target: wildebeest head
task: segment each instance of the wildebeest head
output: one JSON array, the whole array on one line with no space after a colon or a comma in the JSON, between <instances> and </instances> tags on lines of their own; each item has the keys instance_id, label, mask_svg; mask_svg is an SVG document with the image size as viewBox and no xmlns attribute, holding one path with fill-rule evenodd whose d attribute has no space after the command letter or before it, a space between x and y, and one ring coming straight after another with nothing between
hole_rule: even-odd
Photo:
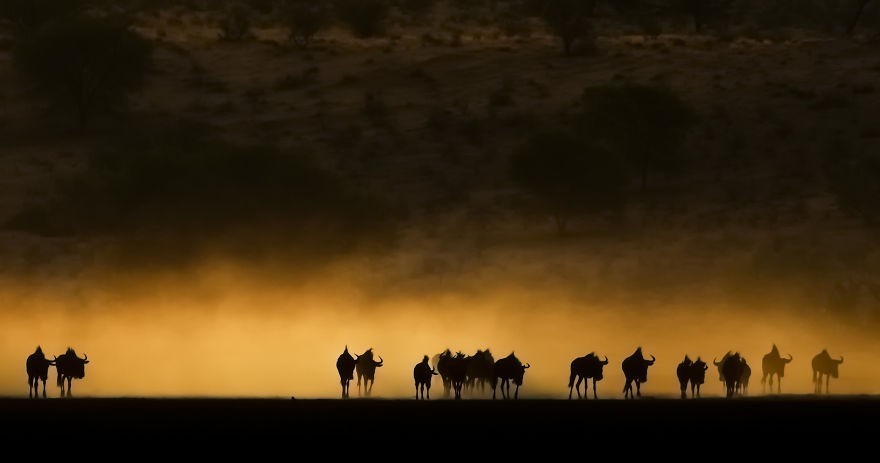
<instances>
[{"instance_id":1,"label":"wildebeest head","mask_svg":"<svg viewBox=\"0 0 880 463\"><path fill-rule=\"evenodd\" d=\"M603 367L609 363L607 356L606 355L604 360L600 360L597 355L593 353L592 356L594 360L593 361L595 368L594 374L593 378L597 381L603 379Z\"/></svg>"},{"instance_id":2,"label":"wildebeest head","mask_svg":"<svg viewBox=\"0 0 880 463\"><path fill-rule=\"evenodd\" d=\"M517 386L521 386L523 384L524 374L526 369L530 368L530 364L527 363L523 365L520 365L514 370L514 374L512 379Z\"/></svg>"},{"instance_id":3,"label":"wildebeest head","mask_svg":"<svg viewBox=\"0 0 880 463\"><path fill-rule=\"evenodd\" d=\"M722 358L720 361L713 359L713 364L718 368L719 374L719 381L724 381L723 366L726 362L733 354L733 352L729 351Z\"/></svg>"}]
</instances>

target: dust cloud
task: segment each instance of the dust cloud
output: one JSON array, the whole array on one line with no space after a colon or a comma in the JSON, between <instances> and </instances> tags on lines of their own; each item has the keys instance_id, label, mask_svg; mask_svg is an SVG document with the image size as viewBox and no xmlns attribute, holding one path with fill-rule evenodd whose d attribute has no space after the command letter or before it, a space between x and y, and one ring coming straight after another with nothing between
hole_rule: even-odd
<instances>
[{"instance_id":1,"label":"dust cloud","mask_svg":"<svg viewBox=\"0 0 880 463\"><path fill-rule=\"evenodd\" d=\"M453 288L412 291L390 291L376 283L367 268L329 268L305 280L212 265L186 276L108 278L66 286L4 284L1 292L4 309L0 315L5 334L0 339L0 395L22 396L26 390L24 360L39 343L49 356L61 354L68 345L90 358L85 380L74 382L73 393L79 396L234 396L330 398L340 395L335 360L347 344L354 354L372 347L386 362L378 371L373 396L387 399L412 395L412 368L425 354L432 355L448 347L468 353L489 347L497 359L512 352L531 365L520 393L524 397L566 398L570 360L593 351L611 360L598 387L600 398L622 398L623 379L619 363L639 346L657 358L642 392L650 396L674 396L678 389L674 370L685 354L709 361L732 349L741 352L752 366L751 394L761 394L761 358L775 342L783 355L794 355L783 382L784 393L812 393L810 359L826 347L833 357L845 356L840 379L831 381L832 394L880 393L880 371L872 367L879 342L864 330L822 314L809 316L785 307L754 306L746 308L737 303L702 300L693 303L652 301L639 304L609 298L606 302L585 299L556 285L485 279L465 291ZM722 390L715 367L708 371L704 396L719 395ZM54 368L50 374L49 395L56 396ZM439 398L442 387L437 379L432 392Z\"/></svg>"}]
</instances>

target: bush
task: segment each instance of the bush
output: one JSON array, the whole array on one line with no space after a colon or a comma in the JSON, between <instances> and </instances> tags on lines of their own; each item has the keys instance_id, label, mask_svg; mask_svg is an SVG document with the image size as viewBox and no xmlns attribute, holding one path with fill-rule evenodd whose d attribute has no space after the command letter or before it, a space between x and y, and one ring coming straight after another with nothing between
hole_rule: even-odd
<instances>
[{"instance_id":1,"label":"bush","mask_svg":"<svg viewBox=\"0 0 880 463\"><path fill-rule=\"evenodd\" d=\"M0 0L0 18L11 25L16 34L27 36L33 34L41 27L50 23L70 16L79 11L82 5L80 0Z\"/></svg>"},{"instance_id":2,"label":"bush","mask_svg":"<svg viewBox=\"0 0 880 463\"><path fill-rule=\"evenodd\" d=\"M540 15L552 33L562 40L564 54L568 56L572 53L575 43L592 37L592 26L591 22L595 7L593 2L581 0L544 0L543 5L540 9Z\"/></svg>"},{"instance_id":3,"label":"bush","mask_svg":"<svg viewBox=\"0 0 880 463\"><path fill-rule=\"evenodd\" d=\"M385 21L390 11L390 3L386 0L336 0L335 4L338 18L348 27L355 36L363 38L372 37L380 35L384 32Z\"/></svg>"},{"instance_id":4,"label":"bush","mask_svg":"<svg viewBox=\"0 0 880 463\"><path fill-rule=\"evenodd\" d=\"M283 6L283 15L285 22L289 29L289 39L300 46L306 46L311 43L315 35L322 30L329 26L332 20L332 13L329 6L326 2L317 2L313 0L287 0Z\"/></svg>"},{"instance_id":5,"label":"bush","mask_svg":"<svg viewBox=\"0 0 880 463\"><path fill-rule=\"evenodd\" d=\"M149 43L137 34L124 27L89 18L80 17L54 23L42 29L17 49L15 59L18 66L32 84L36 92L49 98L56 104L74 108L81 126L85 125L95 111L112 107L123 102L127 94L142 85L150 62L151 50Z\"/></svg>"},{"instance_id":6,"label":"bush","mask_svg":"<svg viewBox=\"0 0 880 463\"><path fill-rule=\"evenodd\" d=\"M581 132L611 147L620 157L629 161L640 173L642 191L647 188L647 173L652 170L667 170L679 166L681 159L680 150L687 134L697 118L690 107L675 93L662 87L635 85L603 86L585 89L583 100L583 109L578 118Z\"/></svg>"},{"instance_id":7,"label":"bush","mask_svg":"<svg viewBox=\"0 0 880 463\"><path fill-rule=\"evenodd\" d=\"M245 5L235 4L226 12L225 16L219 24L220 28L219 38L222 40L233 41L241 41L252 37L251 30L251 12Z\"/></svg>"},{"instance_id":8,"label":"bush","mask_svg":"<svg viewBox=\"0 0 880 463\"><path fill-rule=\"evenodd\" d=\"M588 143L564 130L552 129L537 132L512 156L510 168L513 180L536 197L541 203L544 210L555 218L558 233L565 233L570 218L574 215L615 211L622 206L625 198L626 178L620 165L612 155L598 145Z\"/></svg>"}]
</instances>

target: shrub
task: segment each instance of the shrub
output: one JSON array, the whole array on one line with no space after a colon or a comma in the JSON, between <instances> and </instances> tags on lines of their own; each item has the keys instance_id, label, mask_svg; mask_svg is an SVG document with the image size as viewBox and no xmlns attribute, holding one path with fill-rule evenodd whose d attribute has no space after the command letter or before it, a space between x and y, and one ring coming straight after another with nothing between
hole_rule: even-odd
<instances>
[{"instance_id":1,"label":"shrub","mask_svg":"<svg viewBox=\"0 0 880 463\"><path fill-rule=\"evenodd\" d=\"M338 18L348 27L355 36L363 38L372 37L380 35L384 32L385 21L390 11L390 3L386 0L336 0L335 5Z\"/></svg>"},{"instance_id":2,"label":"shrub","mask_svg":"<svg viewBox=\"0 0 880 463\"><path fill-rule=\"evenodd\" d=\"M233 41L241 41L252 37L251 32L251 12L245 5L239 4L235 4L229 8L224 17L219 24L220 28L219 38L222 40Z\"/></svg>"},{"instance_id":3,"label":"shrub","mask_svg":"<svg viewBox=\"0 0 880 463\"><path fill-rule=\"evenodd\" d=\"M325 2L317 2L313 0L287 0L283 6L282 14L289 31L289 36L290 40L300 46L306 46L312 42L315 35L322 30L329 26L332 20L332 13L329 5Z\"/></svg>"},{"instance_id":4,"label":"shrub","mask_svg":"<svg viewBox=\"0 0 880 463\"><path fill-rule=\"evenodd\" d=\"M124 101L126 95L140 86L143 82L150 62L151 50L149 43L137 34L124 27L90 18L81 17L50 24L18 48L15 58L18 66L32 84L36 92L49 98L56 104L74 108L81 126L85 125L95 111L118 105Z\"/></svg>"}]
</instances>

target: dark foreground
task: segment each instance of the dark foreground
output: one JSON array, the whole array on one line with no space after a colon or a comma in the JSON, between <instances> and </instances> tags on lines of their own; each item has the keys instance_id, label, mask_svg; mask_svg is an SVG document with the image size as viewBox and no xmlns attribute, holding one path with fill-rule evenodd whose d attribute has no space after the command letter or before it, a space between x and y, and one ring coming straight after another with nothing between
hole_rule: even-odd
<instances>
[{"instance_id":1,"label":"dark foreground","mask_svg":"<svg viewBox=\"0 0 880 463\"><path fill-rule=\"evenodd\" d=\"M360 439L378 439L385 445L399 441L420 442L433 436L449 436L454 439L495 439L504 437L519 441L590 439L606 437L638 436L639 442L674 442L704 438L792 435L852 437L877 430L880 417L880 399L872 397L785 397L728 400L714 399L695 400L581 401L550 400L486 401L343 400L139 399L0 400L0 421L4 439L24 439L63 433L69 438L109 439L116 443L128 440L149 441L151 445L173 441L197 442L201 440L306 445L341 439L348 444Z\"/></svg>"}]
</instances>

